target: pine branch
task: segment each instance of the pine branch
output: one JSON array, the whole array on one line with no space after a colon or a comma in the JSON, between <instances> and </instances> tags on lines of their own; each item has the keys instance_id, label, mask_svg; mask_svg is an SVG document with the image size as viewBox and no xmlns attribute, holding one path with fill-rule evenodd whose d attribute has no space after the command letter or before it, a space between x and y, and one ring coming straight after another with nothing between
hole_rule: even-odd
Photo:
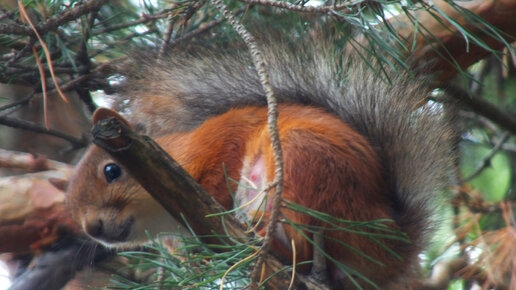
<instances>
[{"instance_id":1,"label":"pine branch","mask_svg":"<svg viewBox=\"0 0 516 290\"><path fill-rule=\"evenodd\" d=\"M41 34L44 34L50 31L54 31L55 30L62 25L68 22L76 20L83 15L95 11L99 10L108 0L90 0L77 5L63 12L51 17L46 21L35 26L37 31ZM0 34L10 34L23 35L27 36L36 37L35 31L32 30L29 26L25 26L16 24L8 24L0 23Z\"/></svg>"}]
</instances>

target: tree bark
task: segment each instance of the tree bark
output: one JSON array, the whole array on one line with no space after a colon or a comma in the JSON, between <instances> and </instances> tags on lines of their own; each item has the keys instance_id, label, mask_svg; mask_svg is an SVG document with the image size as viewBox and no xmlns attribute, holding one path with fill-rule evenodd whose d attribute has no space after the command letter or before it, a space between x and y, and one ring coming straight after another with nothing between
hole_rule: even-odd
<instances>
[{"instance_id":1,"label":"tree bark","mask_svg":"<svg viewBox=\"0 0 516 290\"><path fill-rule=\"evenodd\" d=\"M457 74L457 67L465 69L477 61L487 56L490 52L464 35L448 20L439 15L432 14L424 10L416 15L414 20L410 20L406 16L394 18L391 23L406 41L405 46L415 48L409 53L417 65L423 66L426 72L437 73L437 81L444 83ZM501 50L509 43L513 42L516 37L516 0L477 0L460 2L460 6L468 10L491 25L507 42L501 41L499 37L495 37L495 32L489 32L488 28L470 19L466 19L444 0L433 1L435 7L445 13L448 18L462 26L465 31L479 39L492 50ZM414 25L406 25L416 20L419 24L417 33L413 29Z\"/></svg>"}]
</instances>

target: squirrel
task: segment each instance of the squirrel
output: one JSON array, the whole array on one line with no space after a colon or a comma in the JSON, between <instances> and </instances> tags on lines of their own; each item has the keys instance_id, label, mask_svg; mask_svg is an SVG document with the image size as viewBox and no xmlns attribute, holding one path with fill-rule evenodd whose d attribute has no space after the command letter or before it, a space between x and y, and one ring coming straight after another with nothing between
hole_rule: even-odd
<instances>
[{"instance_id":1,"label":"squirrel","mask_svg":"<svg viewBox=\"0 0 516 290\"><path fill-rule=\"evenodd\" d=\"M261 45L266 60L271 84L280 103L278 128L284 154L284 188L283 199L339 219L355 221L390 220L386 224L391 230L403 232L408 240L378 237L374 238L345 231L331 230L329 224L309 215L283 207L281 217L294 223L323 227L324 251L332 258L327 260L327 273L332 288L343 289L360 285L365 288L399 289L416 271L419 254L429 240L436 203L435 198L447 183L453 156L451 142L453 135L450 122L438 105L425 104L430 92L424 79L409 77L404 71L384 68L384 76L376 70L381 64L366 64L349 56L342 62L326 44L277 42ZM151 136L227 210L248 203L273 179L274 165L267 126L267 111L263 89L245 50L200 46L174 53L155 62L139 58L128 70L122 71L120 99L114 106L133 127ZM106 153L93 144L79 163L69 183L66 202L72 216L90 237L110 247L124 248L148 242L147 230L152 236L162 232L188 232L172 217ZM279 223L272 251L288 260L292 255L291 239L295 244L297 261L312 260L314 247L303 235L314 238L310 232L299 232L285 223ZM270 210L269 204L256 201L242 208L247 219ZM370 280L364 281L343 270L342 264ZM225 174L232 180L240 181L231 183L231 195ZM93 120L106 113L104 108Z\"/></svg>"}]
</instances>

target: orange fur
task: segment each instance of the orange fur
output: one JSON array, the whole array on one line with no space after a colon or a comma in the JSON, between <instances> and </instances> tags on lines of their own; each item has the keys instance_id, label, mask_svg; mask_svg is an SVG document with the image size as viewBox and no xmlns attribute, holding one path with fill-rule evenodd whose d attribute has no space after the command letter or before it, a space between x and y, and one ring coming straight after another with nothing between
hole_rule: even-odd
<instances>
[{"instance_id":1,"label":"orange fur","mask_svg":"<svg viewBox=\"0 0 516 290\"><path fill-rule=\"evenodd\" d=\"M390 218L391 196L383 176L381 163L366 139L335 116L313 107L297 105L280 105L278 127L284 153L284 199L339 218L360 221ZM274 169L273 155L267 129L267 109L262 107L245 107L233 109L222 115L209 119L194 131L167 135L158 138L157 142L227 209L232 208L234 202L229 192L224 172L224 168L230 178L245 183L244 177L260 181L262 186L273 179ZM116 229L129 227L130 234L125 240L114 242L102 236L95 237L107 244L123 245L144 242L145 238L140 232L153 227L152 234L162 231L173 231L177 224L145 191L128 176L124 175L112 185L103 180L103 168L113 161L102 151L94 145L79 165L69 188L68 204L74 217L90 233L100 219L108 237L121 235ZM324 246L327 253L335 259L380 282L395 273L395 268L400 262L374 242L365 237L340 231L324 231L327 238ZM298 232L290 226L282 225L277 236L273 249L286 260L291 260L290 239L295 241L298 261L311 260L313 246ZM328 227L319 220L292 210L282 209L283 217L300 224ZM232 182L232 189L240 206L260 190L251 191ZM381 267L374 264L330 239L343 241L389 267ZM329 263L330 271L334 283L343 285L341 273L333 263ZM400 242L380 240L390 248L400 248ZM247 210L250 219L252 210ZM100 111L101 118L106 116Z\"/></svg>"}]
</instances>

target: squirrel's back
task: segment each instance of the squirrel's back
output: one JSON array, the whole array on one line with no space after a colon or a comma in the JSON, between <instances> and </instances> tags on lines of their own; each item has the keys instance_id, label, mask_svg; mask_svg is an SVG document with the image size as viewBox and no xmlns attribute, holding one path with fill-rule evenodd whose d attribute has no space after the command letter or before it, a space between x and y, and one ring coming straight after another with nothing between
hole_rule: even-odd
<instances>
[{"instance_id":1,"label":"squirrel's back","mask_svg":"<svg viewBox=\"0 0 516 290\"><path fill-rule=\"evenodd\" d=\"M281 43L262 46L274 92L280 102L314 106L333 114L360 134L376 153L388 198L389 216L395 221L396 227L407 234L410 243L394 243L393 253L402 253L404 269L396 269L400 274L409 271L428 238L434 207L433 197L443 188L450 171L452 149L450 143L452 132L441 106L425 104L430 92L423 80L412 78L405 73L384 67L381 71L379 63L365 64L361 61L351 59L344 61L335 56L329 45L300 45ZM178 132L188 132L197 128L210 117L222 114L233 108L248 106L265 106L265 96L258 77L245 50L204 49L197 47L194 51L177 51L159 61L137 66L127 77L121 93L124 97L114 107L126 115L132 124L141 124L147 134L156 137Z\"/></svg>"},{"instance_id":2,"label":"squirrel's back","mask_svg":"<svg viewBox=\"0 0 516 290\"><path fill-rule=\"evenodd\" d=\"M449 175L452 157L451 141L454 136L450 123L439 104L427 104L430 91L425 80L409 75L401 68L394 70L386 64L380 65L373 60L369 63L348 53L343 61L328 40L310 40L297 43L269 43L261 47L275 95L280 102L315 106L334 114L361 134L370 142L380 158L390 187L396 194L396 206L401 221L406 222L417 233L424 232L432 206L430 201L436 190L442 189ZM158 62L152 61L142 66L141 61L129 75L121 92L122 98L116 101L114 108L125 114L132 124L141 124L148 135L157 136L174 132L189 131L200 126L208 117L221 114L232 108L253 105L266 106L266 99L261 84L246 49L238 49L194 47L188 50L175 51Z\"/></svg>"}]
</instances>

